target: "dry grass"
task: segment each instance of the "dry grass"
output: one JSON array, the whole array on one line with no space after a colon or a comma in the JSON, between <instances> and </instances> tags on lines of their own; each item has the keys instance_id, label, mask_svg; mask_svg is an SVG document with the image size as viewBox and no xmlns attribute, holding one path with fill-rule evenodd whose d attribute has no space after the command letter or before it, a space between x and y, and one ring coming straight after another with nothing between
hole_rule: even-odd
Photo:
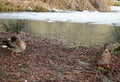
<instances>
[{"instance_id":1,"label":"dry grass","mask_svg":"<svg viewBox=\"0 0 120 82\"><path fill-rule=\"evenodd\" d=\"M76 10L81 11L86 10L95 11L96 10L104 12L111 11L110 7L109 6L109 5L113 5L114 4L114 0L66 0L68 1L64 0L53 0L49 2L52 6L53 5L58 8L63 9Z\"/></svg>"},{"instance_id":2,"label":"dry grass","mask_svg":"<svg viewBox=\"0 0 120 82\"><path fill-rule=\"evenodd\" d=\"M111 8L109 6L114 4L114 0L88 0L91 2L89 3L93 3L92 4L96 10L103 12L107 12L111 11Z\"/></svg>"},{"instance_id":3,"label":"dry grass","mask_svg":"<svg viewBox=\"0 0 120 82\"><path fill-rule=\"evenodd\" d=\"M28 7L31 7L32 9L32 11L47 11L49 10L45 7L44 6L44 5L41 1L37 0L35 2L32 0L20 0L22 1L18 0L14 1L16 0L5 0L7 1L0 0L0 11L4 12L5 11L11 11L9 12L14 11L24 11L28 10Z\"/></svg>"},{"instance_id":4,"label":"dry grass","mask_svg":"<svg viewBox=\"0 0 120 82\"><path fill-rule=\"evenodd\" d=\"M114 0L108 0L108 5L114 5Z\"/></svg>"},{"instance_id":5,"label":"dry grass","mask_svg":"<svg viewBox=\"0 0 120 82\"><path fill-rule=\"evenodd\" d=\"M109 6L114 4L114 0L0 0L0 11L20 11L27 10L29 6L33 8L33 11L48 11L50 9L54 8L59 9L72 10L76 11L74 10L80 11L87 10L92 11L96 11L96 10L104 12L111 11L110 7Z\"/></svg>"},{"instance_id":6,"label":"dry grass","mask_svg":"<svg viewBox=\"0 0 120 82\"><path fill-rule=\"evenodd\" d=\"M120 6L120 1L118 2L114 2L114 6Z\"/></svg>"}]
</instances>

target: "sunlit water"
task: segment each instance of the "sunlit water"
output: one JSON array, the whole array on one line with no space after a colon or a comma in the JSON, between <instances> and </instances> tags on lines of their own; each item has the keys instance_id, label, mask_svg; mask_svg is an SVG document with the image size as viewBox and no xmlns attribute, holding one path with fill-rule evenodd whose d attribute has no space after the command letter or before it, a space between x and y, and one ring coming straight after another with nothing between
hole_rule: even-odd
<instances>
[{"instance_id":1,"label":"sunlit water","mask_svg":"<svg viewBox=\"0 0 120 82\"><path fill-rule=\"evenodd\" d=\"M34 33L32 34L40 35L48 37L54 37L58 39L61 39L71 42L82 45L86 46L99 44L101 43L116 42L120 39L119 36L120 32L119 31L119 27L112 26L106 25L91 24L85 23L80 23L64 22L54 22L38 21L32 21L28 20L30 21L25 20L21 21L12 20L0 20L0 31L3 32L1 31L6 31L4 24L3 26L3 21L8 25L12 25L17 24L17 22L21 22L18 24L22 26L22 31L29 33ZM9 26L11 27L13 26Z\"/></svg>"}]
</instances>

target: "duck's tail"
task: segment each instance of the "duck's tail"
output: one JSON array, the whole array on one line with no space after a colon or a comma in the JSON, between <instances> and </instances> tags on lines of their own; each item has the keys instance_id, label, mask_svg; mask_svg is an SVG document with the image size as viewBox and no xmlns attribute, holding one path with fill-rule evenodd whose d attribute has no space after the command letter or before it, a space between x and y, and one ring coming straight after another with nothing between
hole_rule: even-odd
<instances>
[{"instance_id":1,"label":"duck's tail","mask_svg":"<svg viewBox=\"0 0 120 82\"><path fill-rule=\"evenodd\" d=\"M8 48L9 46L9 41L5 40L3 40L2 43L2 48Z\"/></svg>"},{"instance_id":2,"label":"duck's tail","mask_svg":"<svg viewBox=\"0 0 120 82\"><path fill-rule=\"evenodd\" d=\"M106 43L105 45L104 43L104 51L107 51L112 52L112 48L111 48L110 44Z\"/></svg>"},{"instance_id":3,"label":"duck's tail","mask_svg":"<svg viewBox=\"0 0 120 82\"><path fill-rule=\"evenodd\" d=\"M11 40L9 39L5 39L7 38L0 37L0 44L2 48L11 48L12 47L11 44Z\"/></svg>"},{"instance_id":4,"label":"duck's tail","mask_svg":"<svg viewBox=\"0 0 120 82\"><path fill-rule=\"evenodd\" d=\"M0 46L4 48L8 47L7 46L6 43L7 45L7 41L4 37L0 37Z\"/></svg>"},{"instance_id":5,"label":"duck's tail","mask_svg":"<svg viewBox=\"0 0 120 82\"><path fill-rule=\"evenodd\" d=\"M11 43L12 42L8 40L4 40L3 43L3 47L6 48L14 48Z\"/></svg>"}]
</instances>

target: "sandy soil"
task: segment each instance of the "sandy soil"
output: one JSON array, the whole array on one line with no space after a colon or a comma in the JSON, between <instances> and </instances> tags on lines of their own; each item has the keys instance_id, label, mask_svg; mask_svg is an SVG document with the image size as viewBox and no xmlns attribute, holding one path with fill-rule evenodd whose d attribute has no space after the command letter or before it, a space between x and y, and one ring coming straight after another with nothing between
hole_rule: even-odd
<instances>
[{"instance_id":1,"label":"sandy soil","mask_svg":"<svg viewBox=\"0 0 120 82\"><path fill-rule=\"evenodd\" d=\"M10 54L10 51L6 49L4 49L0 47L0 82L120 82L120 55L118 52L117 54L113 53L112 63L114 68L115 69L106 70L108 69L98 69L96 65L96 52L102 49L104 47L101 45L97 45L89 47L80 46L76 47L72 47L68 46L70 44L69 43L62 41L57 40L53 38L47 38L30 34L23 33L19 35L27 44L27 48L22 54L21 52L21 56L13 58ZM12 35L11 33L0 33L0 37L8 37Z\"/></svg>"}]
</instances>

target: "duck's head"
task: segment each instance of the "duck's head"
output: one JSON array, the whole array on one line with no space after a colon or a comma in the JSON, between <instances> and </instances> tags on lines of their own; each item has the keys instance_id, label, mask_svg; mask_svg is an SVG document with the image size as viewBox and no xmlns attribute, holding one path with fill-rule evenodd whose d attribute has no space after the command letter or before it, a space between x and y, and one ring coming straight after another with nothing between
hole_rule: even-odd
<instances>
[{"instance_id":1,"label":"duck's head","mask_svg":"<svg viewBox=\"0 0 120 82\"><path fill-rule=\"evenodd\" d=\"M17 36L15 35L11 37L11 42L18 41L20 38Z\"/></svg>"},{"instance_id":2,"label":"duck's head","mask_svg":"<svg viewBox=\"0 0 120 82\"><path fill-rule=\"evenodd\" d=\"M112 52L111 46L108 44L104 44L104 51L107 52Z\"/></svg>"}]
</instances>

